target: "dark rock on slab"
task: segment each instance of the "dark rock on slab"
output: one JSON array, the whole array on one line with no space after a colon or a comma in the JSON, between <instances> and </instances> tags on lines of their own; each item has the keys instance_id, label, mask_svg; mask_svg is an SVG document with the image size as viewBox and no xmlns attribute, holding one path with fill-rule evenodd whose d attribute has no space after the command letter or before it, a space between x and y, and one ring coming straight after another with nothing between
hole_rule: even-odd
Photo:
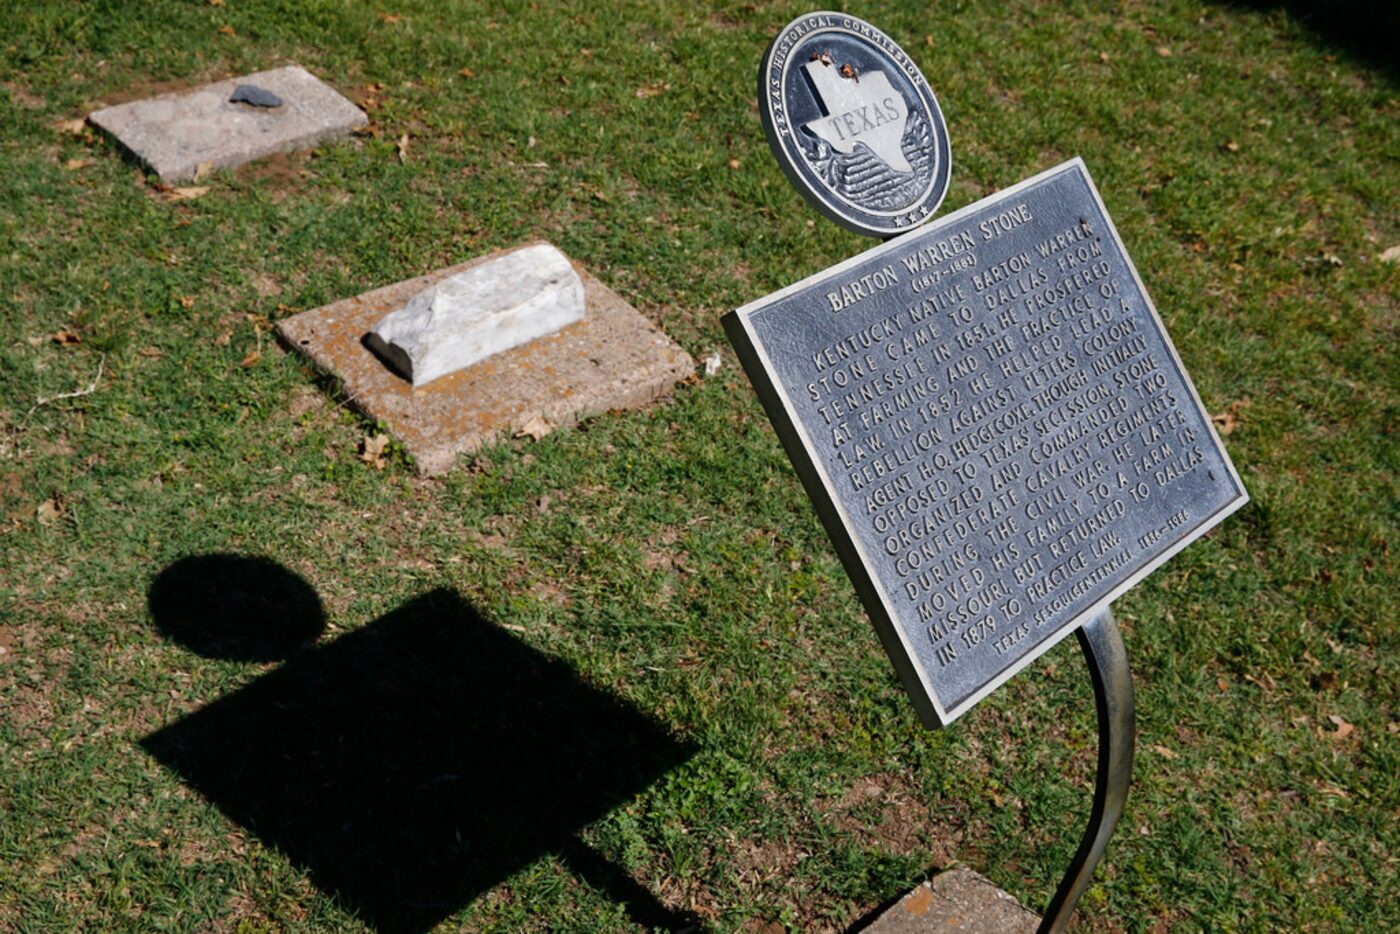
<instances>
[{"instance_id":1,"label":"dark rock on slab","mask_svg":"<svg viewBox=\"0 0 1400 934\"><path fill-rule=\"evenodd\" d=\"M235 89L229 100L234 103L245 103L253 106L267 108L275 108L283 105L283 99L276 94L264 88L249 84L240 84Z\"/></svg>"}]
</instances>

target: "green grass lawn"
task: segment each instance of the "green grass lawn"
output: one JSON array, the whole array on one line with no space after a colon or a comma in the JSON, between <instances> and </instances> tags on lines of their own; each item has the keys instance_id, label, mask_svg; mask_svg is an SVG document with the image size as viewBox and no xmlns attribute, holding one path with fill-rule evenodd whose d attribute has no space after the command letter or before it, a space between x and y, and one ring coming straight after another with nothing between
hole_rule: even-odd
<instances>
[{"instance_id":1,"label":"green grass lawn","mask_svg":"<svg viewBox=\"0 0 1400 934\"><path fill-rule=\"evenodd\" d=\"M540 929L603 930L698 921L715 930L843 929L936 870L964 863L1038 910L1052 893L1087 817L1096 741L1089 683L1072 641L1052 651L945 732L922 730L722 333L720 315L869 246L809 210L768 153L753 100L757 62L771 35L806 6L785 3L265 2L3 2L0 25L0 931L183 930ZM1140 754L1124 819L1079 913L1085 930L1400 930L1400 757L1397 448L1399 264L1379 257L1400 242L1400 95L1395 68L1275 10L1195 2L1027 2L853 6L915 55L949 118L955 164L949 211L1077 154L1084 157L1252 497L1251 504L1117 602L1137 681ZM725 366L652 408L493 448L438 481L420 480L400 452L377 470L358 451L376 429L270 336L278 318L535 237L551 240L699 356L719 348ZM346 142L201 179L202 196L178 200L77 121L99 105L287 63L298 62L367 107L372 130ZM289 655L208 645L185 612L211 594L226 610L214 621L320 640ZM446 874L425 852L465 853L463 875Z\"/></svg>"}]
</instances>

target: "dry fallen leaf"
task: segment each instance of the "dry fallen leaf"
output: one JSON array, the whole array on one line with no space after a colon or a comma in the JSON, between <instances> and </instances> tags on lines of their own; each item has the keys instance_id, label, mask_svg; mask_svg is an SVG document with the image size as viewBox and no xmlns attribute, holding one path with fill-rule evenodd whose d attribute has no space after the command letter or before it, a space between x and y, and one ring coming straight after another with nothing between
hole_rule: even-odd
<instances>
[{"instance_id":1,"label":"dry fallen leaf","mask_svg":"<svg viewBox=\"0 0 1400 934\"><path fill-rule=\"evenodd\" d=\"M1225 149L1232 153L1236 153L1241 149L1238 143L1234 141L1228 141L1225 145Z\"/></svg>"},{"instance_id":2,"label":"dry fallen leaf","mask_svg":"<svg viewBox=\"0 0 1400 934\"><path fill-rule=\"evenodd\" d=\"M1156 53L1161 57L1169 57L1173 54L1171 49L1165 46L1161 46L1156 48Z\"/></svg>"},{"instance_id":3,"label":"dry fallen leaf","mask_svg":"<svg viewBox=\"0 0 1400 934\"><path fill-rule=\"evenodd\" d=\"M458 72L459 75L466 78L476 78L476 73L469 67L463 67Z\"/></svg>"},{"instance_id":4,"label":"dry fallen leaf","mask_svg":"<svg viewBox=\"0 0 1400 934\"><path fill-rule=\"evenodd\" d=\"M76 345L82 342L81 336L77 333L67 328L63 328L51 335L51 340L55 343L64 346Z\"/></svg>"},{"instance_id":5,"label":"dry fallen leaf","mask_svg":"<svg viewBox=\"0 0 1400 934\"><path fill-rule=\"evenodd\" d=\"M537 414L527 421L516 433L517 437L528 436L535 440L539 440L549 433L553 428L547 420Z\"/></svg>"},{"instance_id":6,"label":"dry fallen leaf","mask_svg":"<svg viewBox=\"0 0 1400 934\"><path fill-rule=\"evenodd\" d=\"M1323 781L1318 781L1315 784L1319 791L1326 795L1345 799L1349 799L1350 795L1343 789L1335 784Z\"/></svg>"},{"instance_id":7,"label":"dry fallen leaf","mask_svg":"<svg viewBox=\"0 0 1400 934\"><path fill-rule=\"evenodd\" d=\"M379 11L377 15L384 22L388 24L394 24L400 22L403 17L399 14L394 14L383 11Z\"/></svg>"},{"instance_id":8,"label":"dry fallen leaf","mask_svg":"<svg viewBox=\"0 0 1400 934\"><path fill-rule=\"evenodd\" d=\"M1176 753L1166 746L1159 744L1154 744L1153 750L1164 757L1170 760L1174 760L1178 757Z\"/></svg>"},{"instance_id":9,"label":"dry fallen leaf","mask_svg":"<svg viewBox=\"0 0 1400 934\"><path fill-rule=\"evenodd\" d=\"M1392 263L1400 262L1400 244L1389 248L1380 254L1380 260L1385 262Z\"/></svg>"},{"instance_id":10,"label":"dry fallen leaf","mask_svg":"<svg viewBox=\"0 0 1400 934\"><path fill-rule=\"evenodd\" d=\"M1354 726L1345 720L1340 715L1328 715L1328 720L1336 727L1336 731L1331 734L1331 738L1339 740L1344 739L1350 735L1354 730Z\"/></svg>"},{"instance_id":11,"label":"dry fallen leaf","mask_svg":"<svg viewBox=\"0 0 1400 934\"><path fill-rule=\"evenodd\" d=\"M1229 435L1239 426L1241 410L1252 406L1252 399L1245 397L1230 404L1225 411L1211 416L1212 421L1221 435Z\"/></svg>"},{"instance_id":12,"label":"dry fallen leaf","mask_svg":"<svg viewBox=\"0 0 1400 934\"><path fill-rule=\"evenodd\" d=\"M1110 55L1106 52L1100 51L1098 54L1101 62L1107 64L1110 60Z\"/></svg>"},{"instance_id":13,"label":"dry fallen leaf","mask_svg":"<svg viewBox=\"0 0 1400 934\"><path fill-rule=\"evenodd\" d=\"M740 168L741 164L740 160L736 158L732 158L727 163L729 168L736 170Z\"/></svg>"},{"instance_id":14,"label":"dry fallen leaf","mask_svg":"<svg viewBox=\"0 0 1400 934\"><path fill-rule=\"evenodd\" d=\"M383 470L386 465L384 454L390 439L386 434L381 433L365 436L360 445L360 459L371 466L378 470Z\"/></svg>"},{"instance_id":15,"label":"dry fallen leaf","mask_svg":"<svg viewBox=\"0 0 1400 934\"><path fill-rule=\"evenodd\" d=\"M183 308L187 310L193 308L195 303L195 298L192 296L177 296L177 303Z\"/></svg>"},{"instance_id":16,"label":"dry fallen leaf","mask_svg":"<svg viewBox=\"0 0 1400 934\"><path fill-rule=\"evenodd\" d=\"M237 33L232 26L228 24L224 24L218 28L218 32L224 35L232 37L236 37Z\"/></svg>"},{"instance_id":17,"label":"dry fallen leaf","mask_svg":"<svg viewBox=\"0 0 1400 934\"><path fill-rule=\"evenodd\" d=\"M644 99L654 97L670 89L671 85L667 82L659 82L639 87L635 92L635 96L640 99Z\"/></svg>"},{"instance_id":18,"label":"dry fallen leaf","mask_svg":"<svg viewBox=\"0 0 1400 934\"><path fill-rule=\"evenodd\" d=\"M41 503L37 508L36 513L37 521L42 525L48 526L54 524L62 515L62 507L56 498L50 498Z\"/></svg>"},{"instance_id":19,"label":"dry fallen leaf","mask_svg":"<svg viewBox=\"0 0 1400 934\"><path fill-rule=\"evenodd\" d=\"M409 134L404 133L396 143L398 159L402 165L406 163L410 142Z\"/></svg>"},{"instance_id":20,"label":"dry fallen leaf","mask_svg":"<svg viewBox=\"0 0 1400 934\"><path fill-rule=\"evenodd\" d=\"M55 126L58 131L64 133L71 135L80 135L86 131L87 127L85 118L75 118L75 119L59 121Z\"/></svg>"},{"instance_id":21,"label":"dry fallen leaf","mask_svg":"<svg viewBox=\"0 0 1400 934\"><path fill-rule=\"evenodd\" d=\"M260 351L257 349L253 349L244 357L240 364L241 368L248 368L257 364L260 359Z\"/></svg>"},{"instance_id":22,"label":"dry fallen leaf","mask_svg":"<svg viewBox=\"0 0 1400 934\"><path fill-rule=\"evenodd\" d=\"M1254 684L1266 693L1271 693L1277 689L1277 683L1268 672L1261 670L1258 675L1252 674L1247 674L1244 676L1246 681Z\"/></svg>"},{"instance_id":23,"label":"dry fallen leaf","mask_svg":"<svg viewBox=\"0 0 1400 934\"><path fill-rule=\"evenodd\" d=\"M207 186L189 186L187 187L175 187L170 189L164 193L165 200L172 202L177 202L195 199L204 195L211 189Z\"/></svg>"},{"instance_id":24,"label":"dry fallen leaf","mask_svg":"<svg viewBox=\"0 0 1400 934\"><path fill-rule=\"evenodd\" d=\"M78 157L67 160L64 167L69 170L76 170L88 167L94 164L93 160L86 158Z\"/></svg>"}]
</instances>

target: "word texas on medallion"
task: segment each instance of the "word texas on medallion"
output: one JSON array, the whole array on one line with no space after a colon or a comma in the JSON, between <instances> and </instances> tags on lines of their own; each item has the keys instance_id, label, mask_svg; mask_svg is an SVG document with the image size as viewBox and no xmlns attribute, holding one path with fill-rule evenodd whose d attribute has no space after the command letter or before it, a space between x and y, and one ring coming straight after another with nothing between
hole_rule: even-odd
<instances>
[{"instance_id":1,"label":"word texas on medallion","mask_svg":"<svg viewBox=\"0 0 1400 934\"><path fill-rule=\"evenodd\" d=\"M937 101L915 62L892 40L877 28L853 16L819 11L798 18L784 28L765 53L759 79L760 112L769 143L789 179L824 215L849 229L869 236L890 237L915 228L934 214L947 191L951 165L947 128Z\"/></svg>"}]
</instances>

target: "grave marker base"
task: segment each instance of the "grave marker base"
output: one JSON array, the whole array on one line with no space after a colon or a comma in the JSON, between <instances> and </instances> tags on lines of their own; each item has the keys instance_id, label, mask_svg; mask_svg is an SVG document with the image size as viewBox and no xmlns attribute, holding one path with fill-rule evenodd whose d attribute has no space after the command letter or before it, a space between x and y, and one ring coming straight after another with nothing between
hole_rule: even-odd
<instances>
[{"instance_id":1,"label":"grave marker base","mask_svg":"<svg viewBox=\"0 0 1400 934\"><path fill-rule=\"evenodd\" d=\"M586 314L582 321L443 377L418 389L386 367L362 342L365 334L385 315L404 306L416 294L438 281L493 258L493 254L374 290L296 315L276 325L284 345L308 356L319 369L340 379L350 406L372 420L383 423L415 459L420 473L430 476L447 472L459 454L474 452L502 438L525 432L537 436L607 411L642 406L668 393L675 383L694 372L694 360L654 324L582 268L577 271L584 282Z\"/></svg>"},{"instance_id":2,"label":"grave marker base","mask_svg":"<svg viewBox=\"0 0 1400 934\"><path fill-rule=\"evenodd\" d=\"M863 934L926 934L950 932L961 934L1033 934L1039 921L1035 914L983 876L969 869L960 868L944 872L918 886L881 914L863 930Z\"/></svg>"},{"instance_id":3,"label":"grave marker base","mask_svg":"<svg viewBox=\"0 0 1400 934\"><path fill-rule=\"evenodd\" d=\"M89 122L112 137L139 162L167 183L192 179L205 170L231 168L270 154L314 147L324 141L341 137L369 123L366 114L335 90L299 66L294 65L208 84L185 91L139 100L98 110L88 116ZM231 100L242 85L254 89L260 99L281 101L277 106L260 106Z\"/></svg>"}]
</instances>

